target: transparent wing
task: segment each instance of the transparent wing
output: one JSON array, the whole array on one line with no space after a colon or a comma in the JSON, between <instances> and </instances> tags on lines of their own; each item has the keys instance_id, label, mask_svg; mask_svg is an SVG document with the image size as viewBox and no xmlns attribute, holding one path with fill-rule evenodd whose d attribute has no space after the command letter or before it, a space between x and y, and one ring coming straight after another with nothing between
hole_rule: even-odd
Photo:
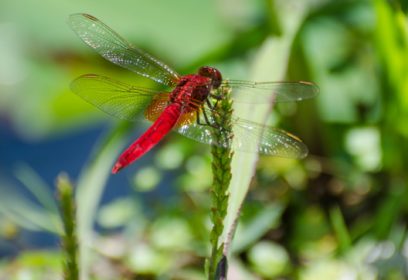
<instances>
[{"instance_id":1,"label":"transparent wing","mask_svg":"<svg viewBox=\"0 0 408 280\"><path fill-rule=\"evenodd\" d=\"M111 115L121 119L133 121L139 119L143 119L145 110L158 95L162 99L169 94L165 93L161 93L159 94L155 91L139 87L132 86L112 79L107 77L93 74L88 74L79 77L71 83L71 90L76 94L88 102L99 108L101 110ZM157 106L165 106L167 103L162 102L157 104L155 109L158 111L165 109Z\"/></svg>"},{"instance_id":2,"label":"transparent wing","mask_svg":"<svg viewBox=\"0 0 408 280\"><path fill-rule=\"evenodd\" d=\"M232 143L226 139L220 143L215 141L214 132L214 127L207 124L214 124L215 122L211 116L215 113L208 108L201 107L198 115L200 119L196 120L197 115L195 111L184 114L177 124L175 128L179 133L187 137L202 143L224 147L232 146L233 149L248 152L258 152L264 154L284 157L297 158L301 158L307 155L307 147L297 137L277 128L262 125L237 118L232 121L233 125L234 139ZM132 121L145 118L154 121L168 104L168 93L158 93L155 91L139 87L132 86L106 77L93 74L87 74L75 79L71 84L72 91L90 103L107 113L118 118Z\"/></svg>"},{"instance_id":3,"label":"transparent wing","mask_svg":"<svg viewBox=\"0 0 408 280\"><path fill-rule=\"evenodd\" d=\"M228 80L223 82L222 86L232 88L232 95L235 102L252 103L290 102L293 101L298 101L315 97L319 91L318 87L313 83L301 81L297 82L257 82L233 80L229 81Z\"/></svg>"},{"instance_id":4,"label":"transparent wing","mask_svg":"<svg viewBox=\"0 0 408 280\"><path fill-rule=\"evenodd\" d=\"M283 130L269 126L262 125L241 119L237 119L234 123L233 128L234 134L237 138L233 143L233 149L249 152L257 151L262 154L291 158L304 158L308 153L307 146L297 137ZM259 144L254 140L259 139Z\"/></svg>"},{"instance_id":5,"label":"transparent wing","mask_svg":"<svg viewBox=\"0 0 408 280\"><path fill-rule=\"evenodd\" d=\"M219 143L215 141L214 133L216 128L208 125L204 125L205 121L201 112L200 114L200 125L196 122L178 127L176 129L179 133L187 137L202 143L224 147L232 147L233 150L248 152L255 152L268 155L291 158L302 158L306 156L308 152L306 145L297 137L285 131L269 126L265 126L241 119L237 118L232 121L233 127L234 138L232 142L225 139ZM212 122L211 116L207 112L207 119Z\"/></svg>"},{"instance_id":6,"label":"transparent wing","mask_svg":"<svg viewBox=\"0 0 408 280\"><path fill-rule=\"evenodd\" d=\"M75 33L88 45L94 49L102 56L113 63L130 70L142 76L167 86L171 87L175 86L180 76L168 66L155 58L139 49L132 46L118 34L106 25L91 15L85 14L74 14L69 17L69 24Z\"/></svg>"}]
</instances>

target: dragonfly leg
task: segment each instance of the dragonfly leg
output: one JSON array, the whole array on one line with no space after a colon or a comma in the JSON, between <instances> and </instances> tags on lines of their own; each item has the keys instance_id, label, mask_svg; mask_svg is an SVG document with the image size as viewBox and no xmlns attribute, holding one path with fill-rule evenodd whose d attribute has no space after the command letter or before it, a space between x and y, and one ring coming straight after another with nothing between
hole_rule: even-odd
<instances>
[{"instance_id":1,"label":"dragonfly leg","mask_svg":"<svg viewBox=\"0 0 408 280\"><path fill-rule=\"evenodd\" d=\"M210 96L216 100L215 104L213 105L210 101L208 97L206 100L208 105L211 109L215 109L213 108L217 107L218 103L222 98L222 96L215 94L210 94Z\"/></svg>"},{"instance_id":2,"label":"dragonfly leg","mask_svg":"<svg viewBox=\"0 0 408 280\"><path fill-rule=\"evenodd\" d=\"M200 120L200 113L198 109L196 112L197 115L196 120L196 121L198 125L204 125L209 126L215 129L220 129L220 127L215 124L211 123L210 122L208 117L205 111L202 111L203 117L204 115L205 123L202 123Z\"/></svg>"},{"instance_id":3,"label":"dragonfly leg","mask_svg":"<svg viewBox=\"0 0 408 280\"><path fill-rule=\"evenodd\" d=\"M218 104L218 103L220 99L217 99L215 103L216 104L212 104L211 102L212 101L207 98L206 101L208 107L213 110L212 113L214 114L218 114L218 113L215 109L217 108ZM204 112L203 110L204 115L204 119L205 118L207 122L208 120L205 110ZM222 126L220 125L215 128L219 128L222 129Z\"/></svg>"},{"instance_id":4,"label":"dragonfly leg","mask_svg":"<svg viewBox=\"0 0 408 280\"><path fill-rule=\"evenodd\" d=\"M227 147L229 144L231 139L230 138L229 134L220 124L216 123L210 123L209 119L207 115L206 111L202 111L202 113L204 117L206 123L204 124L201 123L200 120L200 114L198 110L196 111L197 115L197 119L196 117L197 123L197 124L201 125L206 125L212 127L213 129L220 130L221 134L222 134L222 138L225 138L221 141L224 143L219 143L219 145L223 147Z\"/></svg>"},{"instance_id":5,"label":"dragonfly leg","mask_svg":"<svg viewBox=\"0 0 408 280\"><path fill-rule=\"evenodd\" d=\"M206 98L206 102L207 106L211 109L214 109L217 105L218 101L215 101L217 102L213 105L209 99L210 98Z\"/></svg>"}]
</instances>

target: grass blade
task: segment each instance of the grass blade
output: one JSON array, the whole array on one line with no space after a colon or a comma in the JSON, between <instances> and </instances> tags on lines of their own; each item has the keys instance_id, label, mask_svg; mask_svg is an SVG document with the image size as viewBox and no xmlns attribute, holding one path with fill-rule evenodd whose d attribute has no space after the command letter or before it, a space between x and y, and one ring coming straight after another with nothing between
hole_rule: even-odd
<instances>
[{"instance_id":1,"label":"grass blade","mask_svg":"<svg viewBox=\"0 0 408 280\"><path fill-rule=\"evenodd\" d=\"M95 150L90 163L86 166L81 175L78 183L76 197L77 209L78 233L81 275L82 280L89 279L89 273L94 222L98 205L107 180L110 175L110 171L114 161L116 158L121 146L125 144L125 135L131 130L132 124L128 122L122 122L114 128L103 138L101 143Z\"/></svg>"}]
</instances>

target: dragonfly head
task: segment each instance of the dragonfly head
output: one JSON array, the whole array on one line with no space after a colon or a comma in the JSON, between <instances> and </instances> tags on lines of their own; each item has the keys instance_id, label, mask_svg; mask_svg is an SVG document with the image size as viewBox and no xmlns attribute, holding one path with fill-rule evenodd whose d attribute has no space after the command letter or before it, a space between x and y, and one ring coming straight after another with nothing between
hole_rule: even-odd
<instances>
[{"instance_id":1,"label":"dragonfly head","mask_svg":"<svg viewBox=\"0 0 408 280\"><path fill-rule=\"evenodd\" d=\"M214 89L217 89L221 84L222 80L222 76L220 72L215 68L207 66L205 66L200 68L199 67L198 73L199 75L210 78L211 80L211 84Z\"/></svg>"}]
</instances>

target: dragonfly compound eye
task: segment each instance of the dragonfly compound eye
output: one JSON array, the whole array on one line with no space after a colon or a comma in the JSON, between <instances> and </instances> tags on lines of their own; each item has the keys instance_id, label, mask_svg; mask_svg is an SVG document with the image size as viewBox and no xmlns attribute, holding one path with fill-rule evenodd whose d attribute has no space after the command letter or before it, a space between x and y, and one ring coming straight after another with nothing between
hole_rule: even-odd
<instances>
[{"instance_id":1,"label":"dragonfly compound eye","mask_svg":"<svg viewBox=\"0 0 408 280\"><path fill-rule=\"evenodd\" d=\"M212 82L212 87L215 89L219 87L222 81L222 76L220 72L215 68L207 66L203 66L205 67L201 67L198 72L199 74L199 75L210 78Z\"/></svg>"}]
</instances>

